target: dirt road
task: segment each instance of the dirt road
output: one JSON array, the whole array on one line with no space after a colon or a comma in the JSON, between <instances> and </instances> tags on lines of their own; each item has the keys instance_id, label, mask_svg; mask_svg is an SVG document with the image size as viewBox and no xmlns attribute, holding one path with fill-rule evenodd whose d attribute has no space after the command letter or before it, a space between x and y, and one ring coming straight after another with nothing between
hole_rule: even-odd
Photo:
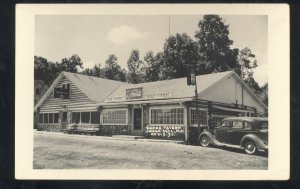
<instances>
[{"instance_id":1,"label":"dirt road","mask_svg":"<svg viewBox=\"0 0 300 189\"><path fill-rule=\"evenodd\" d=\"M34 160L33 164L35 169L170 169L198 169L202 170L207 169L267 169L268 165L268 158L261 155L248 155L238 151L216 148L205 148L198 146L193 146L181 144L152 142L113 140L97 137L79 138L66 135L35 134L34 139Z\"/></svg>"}]
</instances>

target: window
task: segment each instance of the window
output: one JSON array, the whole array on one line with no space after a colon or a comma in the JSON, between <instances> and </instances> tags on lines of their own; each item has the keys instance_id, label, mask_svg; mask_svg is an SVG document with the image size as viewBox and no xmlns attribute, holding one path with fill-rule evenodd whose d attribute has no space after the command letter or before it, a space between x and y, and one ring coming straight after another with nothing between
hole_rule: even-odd
<instances>
[{"instance_id":1,"label":"window","mask_svg":"<svg viewBox=\"0 0 300 189\"><path fill-rule=\"evenodd\" d=\"M191 125L198 125L198 123L199 119L197 118L200 118L200 125L208 126L206 125L208 125L207 121L208 117L207 114L207 110L205 109L198 109L198 111L199 117L197 116L196 109L192 108L191 110L190 108L190 117Z\"/></svg>"},{"instance_id":2,"label":"window","mask_svg":"<svg viewBox=\"0 0 300 189\"><path fill-rule=\"evenodd\" d=\"M43 115L45 115L41 113L40 115L39 113L39 123L43 123Z\"/></svg>"},{"instance_id":3,"label":"window","mask_svg":"<svg viewBox=\"0 0 300 189\"><path fill-rule=\"evenodd\" d=\"M242 129L243 127L243 122L241 121L233 121L233 127L232 128L238 129Z\"/></svg>"},{"instance_id":4,"label":"window","mask_svg":"<svg viewBox=\"0 0 300 189\"><path fill-rule=\"evenodd\" d=\"M72 112L72 123L80 123L80 112Z\"/></svg>"},{"instance_id":5,"label":"window","mask_svg":"<svg viewBox=\"0 0 300 189\"><path fill-rule=\"evenodd\" d=\"M184 124L184 109L182 108L163 108L159 109L151 109L151 124Z\"/></svg>"},{"instance_id":6,"label":"window","mask_svg":"<svg viewBox=\"0 0 300 189\"><path fill-rule=\"evenodd\" d=\"M44 123L48 123L48 113L47 113L45 114L44 115Z\"/></svg>"},{"instance_id":7,"label":"window","mask_svg":"<svg viewBox=\"0 0 300 189\"><path fill-rule=\"evenodd\" d=\"M229 121L223 121L221 125L221 127L231 127L231 122Z\"/></svg>"},{"instance_id":8,"label":"window","mask_svg":"<svg viewBox=\"0 0 300 189\"><path fill-rule=\"evenodd\" d=\"M103 110L102 114L103 118L103 123L106 124L127 124L127 110Z\"/></svg>"},{"instance_id":9,"label":"window","mask_svg":"<svg viewBox=\"0 0 300 189\"><path fill-rule=\"evenodd\" d=\"M90 123L90 112L81 112L81 123Z\"/></svg>"},{"instance_id":10,"label":"window","mask_svg":"<svg viewBox=\"0 0 300 189\"><path fill-rule=\"evenodd\" d=\"M49 123L53 123L53 113L50 113L49 116Z\"/></svg>"},{"instance_id":11,"label":"window","mask_svg":"<svg viewBox=\"0 0 300 189\"><path fill-rule=\"evenodd\" d=\"M40 95L40 88L36 88L35 93L36 95Z\"/></svg>"},{"instance_id":12,"label":"window","mask_svg":"<svg viewBox=\"0 0 300 189\"><path fill-rule=\"evenodd\" d=\"M251 128L251 124L249 122L245 121L244 124L244 129L250 130Z\"/></svg>"},{"instance_id":13,"label":"window","mask_svg":"<svg viewBox=\"0 0 300 189\"><path fill-rule=\"evenodd\" d=\"M58 113L54 113L54 123L58 123L59 114Z\"/></svg>"},{"instance_id":14,"label":"window","mask_svg":"<svg viewBox=\"0 0 300 189\"><path fill-rule=\"evenodd\" d=\"M95 124L99 124L100 122L100 112L91 112L91 123Z\"/></svg>"}]
</instances>

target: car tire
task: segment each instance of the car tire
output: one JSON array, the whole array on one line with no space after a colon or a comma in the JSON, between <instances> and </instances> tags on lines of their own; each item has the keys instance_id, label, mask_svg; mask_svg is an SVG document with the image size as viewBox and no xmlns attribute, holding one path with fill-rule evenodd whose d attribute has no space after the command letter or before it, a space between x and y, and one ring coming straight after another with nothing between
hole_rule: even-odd
<instances>
[{"instance_id":1,"label":"car tire","mask_svg":"<svg viewBox=\"0 0 300 189\"><path fill-rule=\"evenodd\" d=\"M253 141L249 140L245 142L243 147L244 147L245 154L246 153L250 155L255 154L257 152L257 148L255 143Z\"/></svg>"},{"instance_id":2,"label":"car tire","mask_svg":"<svg viewBox=\"0 0 300 189\"><path fill-rule=\"evenodd\" d=\"M199 141L200 145L204 147L208 147L210 143L210 140L208 136L204 135L202 136L201 136Z\"/></svg>"}]
</instances>

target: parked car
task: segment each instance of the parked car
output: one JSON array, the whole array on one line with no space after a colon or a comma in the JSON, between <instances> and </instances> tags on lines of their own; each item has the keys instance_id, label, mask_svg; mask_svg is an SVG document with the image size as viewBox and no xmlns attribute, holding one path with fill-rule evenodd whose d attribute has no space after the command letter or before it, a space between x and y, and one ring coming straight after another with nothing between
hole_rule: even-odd
<instances>
[{"instance_id":1,"label":"parked car","mask_svg":"<svg viewBox=\"0 0 300 189\"><path fill-rule=\"evenodd\" d=\"M213 131L206 130L202 132L199 136L198 140L201 146L206 147L212 144L218 146L224 146L243 149L248 154L253 154L259 151L268 151L268 117L229 117L231 118L226 118L222 120L221 124L217 127L213 129Z\"/></svg>"}]
</instances>

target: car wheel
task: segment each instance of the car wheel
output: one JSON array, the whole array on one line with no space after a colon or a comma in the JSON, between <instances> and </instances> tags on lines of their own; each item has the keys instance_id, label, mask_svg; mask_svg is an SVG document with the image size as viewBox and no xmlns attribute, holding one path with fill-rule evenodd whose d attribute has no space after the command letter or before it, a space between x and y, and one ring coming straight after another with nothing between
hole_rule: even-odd
<instances>
[{"instance_id":1,"label":"car wheel","mask_svg":"<svg viewBox=\"0 0 300 189\"><path fill-rule=\"evenodd\" d=\"M204 147L205 147L209 146L210 142L209 136L208 138L205 134L204 137L203 135L200 139L200 145Z\"/></svg>"},{"instance_id":2,"label":"car wheel","mask_svg":"<svg viewBox=\"0 0 300 189\"><path fill-rule=\"evenodd\" d=\"M251 155L252 154L256 153L257 149L255 143L252 141L246 141L244 144L244 150L246 153Z\"/></svg>"}]
</instances>

